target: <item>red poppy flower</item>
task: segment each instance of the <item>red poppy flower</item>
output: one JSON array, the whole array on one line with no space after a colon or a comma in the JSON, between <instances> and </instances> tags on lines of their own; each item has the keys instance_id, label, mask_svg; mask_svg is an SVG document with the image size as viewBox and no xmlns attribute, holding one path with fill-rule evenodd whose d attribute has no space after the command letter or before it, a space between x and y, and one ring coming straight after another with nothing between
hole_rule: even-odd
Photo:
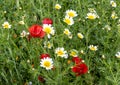
<instances>
[{"instance_id":1,"label":"red poppy flower","mask_svg":"<svg viewBox=\"0 0 120 85\"><path fill-rule=\"evenodd\" d=\"M39 81L43 83L45 82L44 78L43 77L39 75L38 78Z\"/></svg>"},{"instance_id":2,"label":"red poppy flower","mask_svg":"<svg viewBox=\"0 0 120 85\"><path fill-rule=\"evenodd\" d=\"M30 36L39 38L43 38L45 36L45 32L43 31L43 27L39 25L33 25L29 28Z\"/></svg>"},{"instance_id":3,"label":"red poppy flower","mask_svg":"<svg viewBox=\"0 0 120 85\"><path fill-rule=\"evenodd\" d=\"M42 22L44 24L53 24L53 23L52 19L48 18L44 18Z\"/></svg>"},{"instance_id":4,"label":"red poppy flower","mask_svg":"<svg viewBox=\"0 0 120 85\"><path fill-rule=\"evenodd\" d=\"M82 59L78 57L74 57L73 56L72 61L76 63L74 64L77 64L82 63Z\"/></svg>"},{"instance_id":5,"label":"red poppy flower","mask_svg":"<svg viewBox=\"0 0 120 85\"><path fill-rule=\"evenodd\" d=\"M73 67L72 70L76 75L77 76L84 74L88 72L88 68L86 64L84 63L80 63L82 64L79 64Z\"/></svg>"},{"instance_id":6,"label":"red poppy flower","mask_svg":"<svg viewBox=\"0 0 120 85\"><path fill-rule=\"evenodd\" d=\"M50 55L48 54L41 54L40 57L40 59L43 59L48 57L49 59L50 57Z\"/></svg>"}]
</instances>

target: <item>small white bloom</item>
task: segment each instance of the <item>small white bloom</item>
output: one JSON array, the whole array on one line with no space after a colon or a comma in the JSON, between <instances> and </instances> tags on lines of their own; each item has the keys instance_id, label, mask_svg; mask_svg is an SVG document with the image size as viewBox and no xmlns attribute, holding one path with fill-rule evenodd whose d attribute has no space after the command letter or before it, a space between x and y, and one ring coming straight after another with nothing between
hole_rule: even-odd
<instances>
[{"instance_id":1,"label":"small white bloom","mask_svg":"<svg viewBox=\"0 0 120 85\"><path fill-rule=\"evenodd\" d=\"M65 18L63 20L66 24L71 25L75 24L74 23L73 18L69 17L70 16L65 16Z\"/></svg>"},{"instance_id":2,"label":"small white bloom","mask_svg":"<svg viewBox=\"0 0 120 85\"><path fill-rule=\"evenodd\" d=\"M25 36L29 35L29 31L28 34L24 29L20 35L20 37L27 37Z\"/></svg>"},{"instance_id":3,"label":"small white bloom","mask_svg":"<svg viewBox=\"0 0 120 85\"><path fill-rule=\"evenodd\" d=\"M72 18L77 16L77 15L76 11L72 10L67 10L66 13L66 15Z\"/></svg>"},{"instance_id":4,"label":"small white bloom","mask_svg":"<svg viewBox=\"0 0 120 85\"><path fill-rule=\"evenodd\" d=\"M61 5L60 4L56 4L55 7L55 9L59 9L57 10L61 9Z\"/></svg>"},{"instance_id":5,"label":"small white bloom","mask_svg":"<svg viewBox=\"0 0 120 85\"><path fill-rule=\"evenodd\" d=\"M115 2L112 0L110 2L110 3L112 7L116 7L117 6L116 2Z\"/></svg>"},{"instance_id":6,"label":"small white bloom","mask_svg":"<svg viewBox=\"0 0 120 85\"><path fill-rule=\"evenodd\" d=\"M70 50L70 55L73 57L77 57L78 55L78 51L74 49Z\"/></svg>"},{"instance_id":7,"label":"small white bloom","mask_svg":"<svg viewBox=\"0 0 120 85\"><path fill-rule=\"evenodd\" d=\"M48 41L47 43L45 40L44 45L44 47L47 48L51 49L53 45L53 44Z\"/></svg>"},{"instance_id":8,"label":"small white bloom","mask_svg":"<svg viewBox=\"0 0 120 85\"><path fill-rule=\"evenodd\" d=\"M101 29L105 30L103 29L105 29L109 31L111 30L111 27L109 25L105 25L105 27Z\"/></svg>"},{"instance_id":9,"label":"small white bloom","mask_svg":"<svg viewBox=\"0 0 120 85\"><path fill-rule=\"evenodd\" d=\"M80 51L81 54L85 54L83 50Z\"/></svg>"},{"instance_id":10,"label":"small white bloom","mask_svg":"<svg viewBox=\"0 0 120 85\"><path fill-rule=\"evenodd\" d=\"M30 63L30 60L28 58L27 63Z\"/></svg>"},{"instance_id":11,"label":"small white bloom","mask_svg":"<svg viewBox=\"0 0 120 85\"><path fill-rule=\"evenodd\" d=\"M84 37L83 34L79 33L76 35L81 39L85 38Z\"/></svg>"},{"instance_id":12,"label":"small white bloom","mask_svg":"<svg viewBox=\"0 0 120 85\"><path fill-rule=\"evenodd\" d=\"M11 26L7 21L2 24L3 28L11 28Z\"/></svg>"},{"instance_id":13,"label":"small white bloom","mask_svg":"<svg viewBox=\"0 0 120 85\"><path fill-rule=\"evenodd\" d=\"M105 59L105 55L102 55L102 58Z\"/></svg>"},{"instance_id":14,"label":"small white bloom","mask_svg":"<svg viewBox=\"0 0 120 85\"><path fill-rule=\"evenodd\" d=\"M64 29L64 32L63 33L67 35L70 35L72 33L68 30L70 29Z\"/></svg>"},{"instance_id":15,"label":"small white bloom","mask_svg":"<svg viewBox=\"0 0 120 85\"><path fill-rule=\"evenodd\" d=\"M47 69L45 70L49 70L53 68L53 62L52 58L47 58L49 57L42 59L41 58L40 65L42 67Z\"/></svg>"},{"instance_id":16,"label":"small white bloom","mask_svg":"<svg viewBox=\"0 0 120 85\"><path fill-rule=\"evenodd\" d=\"M118 52L114 55L118 58L120 58L120 52Z\"/></svg>"},{"instance_id":17,"label":"small white bloom","mask_svg":"<svg viewBox=\"0 0 120 85\"><path fill-rule=\"evenodd\" d=\"M113 11L111 15L112 20L113 19L117 19L118 18L117 14Z\"/></svg>"},{"instance_id":18,"label":"small white bloom","mask_svg":"<svg viewBox=\"0 0 120 85\"><path fill-rule=\"evenodd\" d=\"M93 20L97 18L98 18L100 17L96 14L98 13L87 13L87 17L85 18Z\"/></svg>"},{"instance_id":19,"label":"small white bloom","mask_svg":"<svg viewBox=\"0 0 120 85\"><path fill-rule=\"evenodd\" d=\"M56 55L64 58L68 58L67 50L66 52L62 46L61 48L59 47L55 49L55 54L58 54Z\"/></svg>"},{"instance_id":20,"label":"small white bloom","mask_svg":"<svg viewBox=\"0 0 120 85\"><path fill-rule=\"evenodd\" d=\"M24 25L25 24L24 21L19 21L19 24Z\"/></svg>"},{"instance_id":21,"label":"small white bloom","mask_svg":"<svg viewBox=\"0 0 120 85\"><path fill-rule=\"evenodd\" d=\"M69 34L68 37L70 39L72 39L73 35L72 37L72 34Z\"/></svg>"},{"instance_id":22,"label":"small white bloom","mask_svg":"<svg viewBox=\"0 0 120 85\"><path fill-rule=\"evenodd\" d=\"M93 51L97 51L98 50L97 46L90 45L89 48L89 49Z\"/></svg>"},{"instance_id":23,"label":"small white bloom","mask_svg":"<svg viewBox=\"0 0 120 85\"><path fill-rule=\"evenodd\" d=\"M32 84L31 80L28 85L32 85Z\"/></svg>"}]
</instances>

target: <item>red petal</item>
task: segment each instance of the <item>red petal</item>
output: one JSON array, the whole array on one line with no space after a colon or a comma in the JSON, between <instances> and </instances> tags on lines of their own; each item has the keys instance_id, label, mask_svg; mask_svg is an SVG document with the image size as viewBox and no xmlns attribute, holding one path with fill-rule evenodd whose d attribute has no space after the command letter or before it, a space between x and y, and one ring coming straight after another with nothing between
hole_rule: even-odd
<instances>
[{"instance_id":1,"label":"red petal","mask_svg":"<svg viewBox=\"0 0 120 85\"><path fill-rule=\"evenodd\" d=\"M37 38L42 37L40 38L44 37L45 34L43 33L42 28L43 30L42 26L38 25L33 25L29 28L30 36L35 37L39 37Z\"/></svg>"},{"instance_id":2,"label":"red petal","mask_svg":"<svg viewBox=\"0 0 120 85\"><path fill-rule=\"evenodd\" d=\"M43 83L45 82L44 78L43 77L39 75L38 78L39 81Z\"/></svg>"},{"instance_id":3,"label":"red petal","mask_svg":"<svg viewBox=\"0 0 120 85\"><path fill-rule=\"evenodd\" d=\"M41 32L39 36L41 38L43 38L45 35L45 33L42 29Z\"/></svg>"},{"instance_id":4,"label":"red petal","mask_svg":"<svg viewBox=\"0 0 120 85\"><path fill-rule=\"evenodd\" d=\"M48 57L49 59L50 57L50 55L48 54L41 54L40 59L43 59Z\"/></svg>"},{"instance_id":5,"label":"red petal","mask_svg":"<svg viewBox=\"0 0 120 85\"><path fill-rule=\"evenodd\" d=\"M44 18L42 22L44 24L53 24L53 23L52 19L48 18Z\"/></svg>"},{"instance_id":6,"label":"red petal","mask_svg":"<svg viewBox=\"0 0 120 85\"><path fill-rule=\"evenodd\" d=\"M76 63L74 64L78 64L82 63L82 59L78 57L74 57L73 56L72 61Z\"/></svg>"}]
</instances>

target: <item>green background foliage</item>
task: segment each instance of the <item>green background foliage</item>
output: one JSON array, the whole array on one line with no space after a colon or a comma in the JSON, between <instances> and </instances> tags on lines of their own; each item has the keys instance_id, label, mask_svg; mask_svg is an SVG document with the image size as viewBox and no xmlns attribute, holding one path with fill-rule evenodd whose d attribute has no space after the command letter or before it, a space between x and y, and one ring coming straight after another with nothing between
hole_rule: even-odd
<instances>
[{"instance_id":1,"label":"green background foliage","mask_svg":"<svg viewBox=\"0 0 120 85\"><path fill-rule=\"evenodd\" d=\"M120 5L119 0L116 0L117 6L116 8L111 8L109 0L0 0L0 25L1 23L0 30L0 85L22 85L26 84L30 81L32 81L33 85L120 85L120 60L115 57L115 55L120 49L120 27L116 26L119 24L118 21L119 18L115 20L111 19L111 14L114 10L119 17L120 15ZM43 43L44 41L48 41L47 36L43 39L38 39L33 38L29 41L25 38L20 38L20 33L24 30L28 31L28 29L31 25L36 24L42 25L42 20L47 17L53 19L53 25L56 31L54 36L50 40L54 45L52 49L48 49L44 48ZM54 53L56 47L64 47L68 52L72 49L78 50L80 57L84 59L89 68L89 73L77 77L72 73L71 68L74 64L73 63L67 64L68 59L58 58ZM54 62L55 70L48 71L41 67L40 66L40 61L39 56L43 53L49 53ZM78 15L75 19L75 24L71 26L66 25L63 21L63 19L65 16L65 10L72 9L76 11ZM100 17L99 19L89 20L85 18L88 12L88 8L94 8ZM70 41L63 33L63 31L66 27L69 29L73 35L73 37ZM2 25L6 20L12 25L11 29L3 29ZM92 45L98 45L98 50L95 52L89 50L87 46ZM38 74L44 77L46 81L45 83L38 82ZM80 31L84 36L83 40L78 39L77 34ZM112 29L109 31L101 29L106 25L109 25ZM22 16L25 16L24 21L26 25L20 25L18 22L22 20ZM54 7L58 3L63 7L59 10L56 10ZM85 54L80 54L80 50L84 50ZM34 64L35 70L32 70L32 64ZM100 56L105 55L105 60ZM27 62L28 58L30 61L30 63ZM68 58L71 59L71 57Z\"/></svg>"}]
</instances>

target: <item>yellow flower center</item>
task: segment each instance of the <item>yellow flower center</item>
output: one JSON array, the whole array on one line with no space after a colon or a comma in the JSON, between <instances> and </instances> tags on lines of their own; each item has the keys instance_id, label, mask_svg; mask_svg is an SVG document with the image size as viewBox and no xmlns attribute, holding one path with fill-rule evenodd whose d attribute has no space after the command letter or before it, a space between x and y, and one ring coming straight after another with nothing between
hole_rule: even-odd
<instances>
[{"instance_id":1,"label":"yellow flower center","mask_svg":"<svg viewBox=\"0 0 120 85\"><path fill-rule=\"evenodd\" d=\"M95 19L95 16L93 15L89 15L88 18L91 19Z\"/></svg>"},{"instance_id":2,"label":"yellow flower center","mask_svg":"<svg viewBox=\"0 0 120 85\"><path fill-rule=\"evenodd\" d=\"M65 29L64 34L69 35L69 31L67 29L66 31Z\"/></svg>"},{"instance_id":3,"label":"yellow flower center","mask_svg":"<svg viewBox=\"0 0 120 85\"><path fill-rule=\"evenodd\" d=\"M60 56L64 54L65 53L61 50L59 50L57 54Z\"/></svg>"},{"instance_id":4,"label":"yellow flower center","mask_svg":"<svg viewBox=\"0 0 120 85\"><path fill-rule=\"evenodd\" d=\"M72 12L70 12L68 14L70 17L74 17L76 15Z\"/></svg>"},{"instance_id":5,"label":"yellow flower center","mask_svg":"<svg viewBox=\"0 0 120 85\"><path fill-rule=\"evenodd\" d=\"M69 25L71 23L70 19L66 19L63 21Z\"/></svg>"},{"instance_id":6,"label":"yellow flower center","mask_svg":"<svg viewBox=\"0 0 120 85\"><path fill-rule=\"evenodd\" d=\"M51 63L48 61L46 61L42 64L46 67L50 67Z\"/></svg>"},{"instance_id":7,"label":"yellow flower center","mask_svg":"<svg viewBox=\"0 0 120 85\"><path fill-rule=\"evenodd\" d=\"M51 44L49 42L48 44L48 48L51 48Z\"/></svg>"},{"instance_id":8,"label":"yellow flower center","mask_svg":"<svg viewBox=\"0 0 120 85\"><path fill-rule=\"evenodd\" d=\"M112 2L112 6L115 6L115 2Z\"/></svg>"},{"instance_id":9,"label":"yellow flower center","mask_svg":"<svg viewBox=\"0 0 120 85\"><path fill-rule=\"evenodd\" d=\"M89 48L94 51L97 49L94 47Z\"/></svg>"},{"instance_id":10,"label":"yellow flower center","mask_svg":"<svg viewBox=\"0 0 120 85\"><path fill-rule=\"evenodd\" d=\"M10 25L6 24L5 23L4 28L9 28L9 26Z\"/></svg>"},{"instance_id":11,"label":"yellow flower center","mask_svg":"<svg viewBox=\"0 0 120 85\"><path fill-rule=\"evenodd\" d=\"M44 27L44 31L48 34L52 33L51 32L51 31L50 27L46 27L45 29Z\"/></svg>"}]
</instances>

